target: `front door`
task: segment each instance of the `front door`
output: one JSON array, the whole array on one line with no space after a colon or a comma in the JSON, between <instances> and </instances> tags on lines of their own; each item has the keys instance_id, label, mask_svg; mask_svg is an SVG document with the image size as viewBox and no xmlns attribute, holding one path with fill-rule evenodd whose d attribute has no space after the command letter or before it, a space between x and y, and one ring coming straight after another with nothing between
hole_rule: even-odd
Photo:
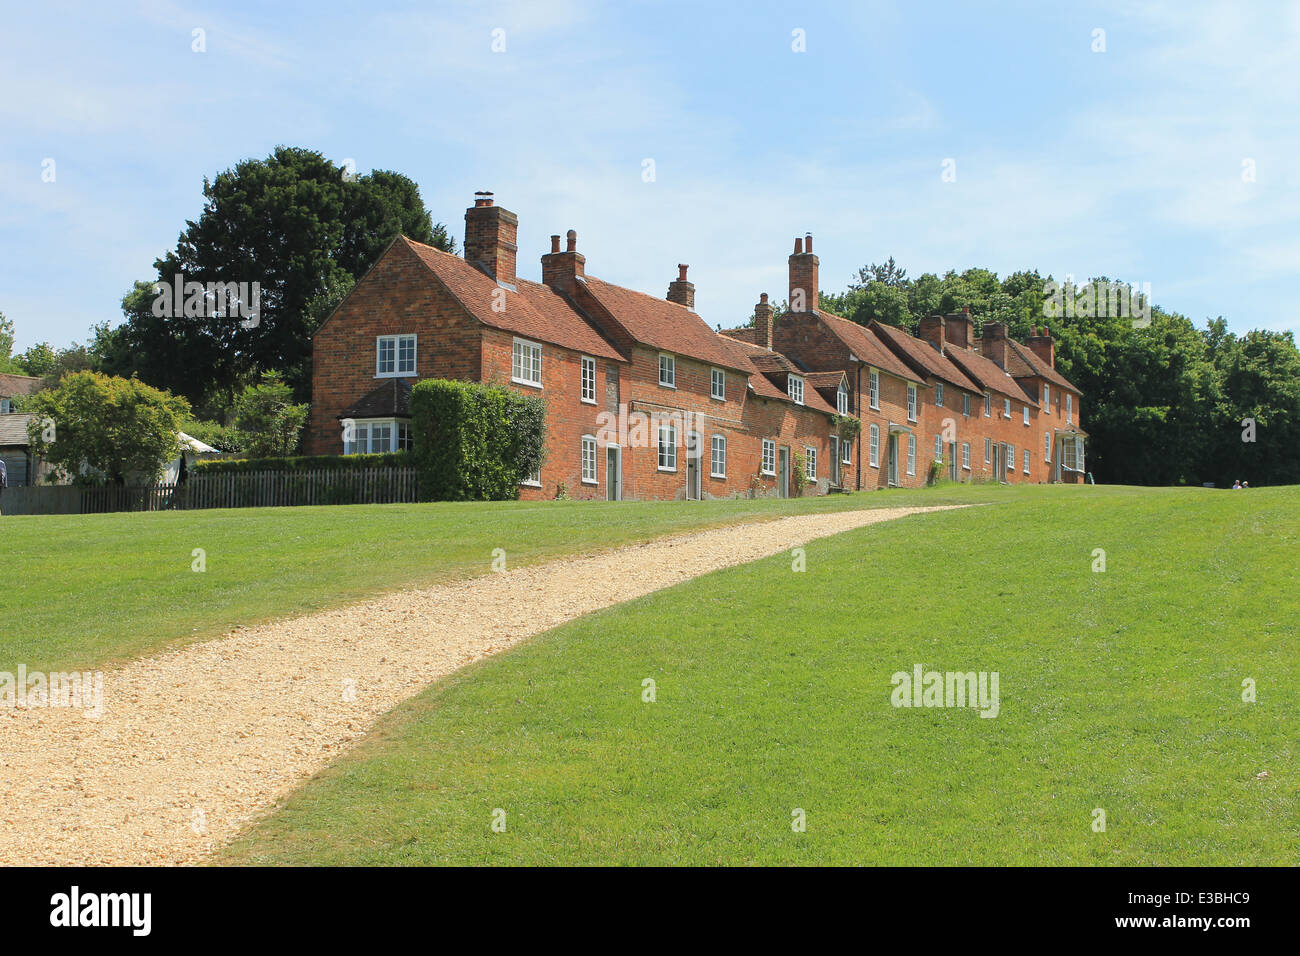
<instances>
[{"instance_id":1,"label":"front door","mask_svg":"<svg viewBox=\"0 0 1300 956\"><path fill-rule=\"evenodd\" d=\"M836 436L831 436L830 441L831 465L831 483L836 486L841 485L840 439Z\"/></svg>"},{"instance_id":2,"label":"front door","mask_svg":"<svg viewBox=\"0 0 1300 956\"><path fill-rule=\"evenodd\" d=\"M890 432L888 440L887 452L888 468L888 484L891 486L898 486L898 437L897 433Z\"/></svg>"},{"instance_id":3,"label":"front door","mask_svg":"<svg viewBox=\"0 0 1300 956\"><path fill-rule=\"evenodd\" d=\"M778 489L777 487L778 497L785 498L789 496L790 473L790 455L789 448L783 446L779 450Z\"/></svg>"},{"instance_id":4,"label":"front door","mask_svg":"<svg viewBox=\"0 0 1300 956\"><path fill-rule=\"evenodd\" d=\"M701 472L702 456L702 451L699 434L693 432L688 436L687 459L687 481L686 496L687 500L702 500L702 476Z\"/></svg>"},{"instance_id":5,"label":"front door","mask_svg":"<svg viewBox=\"0 0 1300 956\"><path fill-rule=\"evenodd\" d=\"M621 501L621 447L611 445L607 447L606 486L607 501Z\"/></svg>"},{"instance_id":6,"label":"front door","mask_svg":"<svg viewBox=\"0 0 1300 956\"><path fill-rule=\"evenodd\" d=\"M1003 446L999 443L994 443L992 447L992 466L995 479L1000 482L1004 480L1004 475L1001 466L1001 454Z\"/></svg>"},{"instance_id":7,"label":"front door","mask_svg":"<svg viewBox=\"0 0 1300 956\"><path fill-rule=\"evenodd\" d=\"M951 480L955 482L959 480L959 464L957 456L958 450L957 442L949 443L949 471Z\"/></svg>"}]
</instances>

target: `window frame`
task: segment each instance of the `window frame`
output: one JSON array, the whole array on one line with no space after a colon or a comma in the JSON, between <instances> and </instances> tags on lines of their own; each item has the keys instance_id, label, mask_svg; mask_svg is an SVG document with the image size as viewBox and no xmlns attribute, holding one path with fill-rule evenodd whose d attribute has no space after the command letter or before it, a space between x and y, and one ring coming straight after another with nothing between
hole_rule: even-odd
<instances>
[{"instance_id":1,"label":"window frame","mask_svg":"<svg viewBox=\"0 0 1300 956\"><path fill-rule=\"evenodd\" d=\"M581 468L580 472L582 484L599 485L598 458L598 443L595 435L583 435L581 439L580 464ZM590 477L588 477L588 452L590 448Z\"/></svg>"},{"instance_id":2,"label":"window frame","mask_svg":"<svg viewBox=\"0 0 1300 956\"><path fill-rule=\"evenodd\" d=\"M935 407L944 407L944 384L941 380L936 380L935 385Z\"/></svg>"},{"instance_id":3,"label":"window frame","mask_svg":"<svg viewBox=\"0 0 1300 956\"><path fill-rule=\"evenodd\" d=\"M1003 415L1004 419L1009 420L1011 419L1011 399L1008 397L1004 397L1004 411Z\"/></svg>"},{"instance_id":4,"label":"window frame","mask_svg":"<svg viewBox=\"0 0 1300 956\"><path fill-rule=\"evenodd\" d=\"M587 404L597 405L597 379L596 360L592 357L583 355L580 359L581 369L581 379L580 402ZM590 370L590 397L588 397L588 374Z\"/></svg>"},{"instance_id":5,"label":"window frame","mask_svg":"<svg viewBox=\"0 0 1300 956\"><path fill-rule=\"evenodd\" d=\"M985 464L987 465L991 464L991 451L992 441L991 437L985 437Z\"/></svg>"},{"instance_id":6,"label":"window frame","mask_svg":"<svg viewBox=\"0 0 1300 956\"><path fill-rule=\"evenodd\" d=\"M879 410L880 383L878 370L873 369L869 369L869 407L873 410Z\"/></svg>"},{"instance_id":7,"label":"window frame","mask_svg":"<svg viewBox=\"0 0 1300 956\"><path fill-rule=\"evenodd\" d=\"M512 343L512 358L511 383L542 389L543 346L539 343L515 336ZM522 377L517 371L531 373L535 365L536 380ZM522 357L526 354L529 359L536 359L525 362Z\"/></svg>"},{"instance_id":8,"label":"window frame","mask_svg":"<svg viewBox=\"0 0 1300 956\"><path fill-rule=\"evenodd\" d=\"M878 425L873 423L869 428L869 467L879 468L880 436L880 430Z\"/></svg>"},{"instance_id":9,"label":"window frame","mask_svg":"<svg viewBox=\"0 0 1300 956\"><path fill-rule=\"evenodd\" d=\"M395 333L376 336L376 352L375 379L416 377L418 365L418 337L416 333ZM383 371L382 364L383 347L385 343L391 343L392 351L392 371ZM411 358L409 371L404 369L402 363L403 342L410 341Z\"/></svg>"},{"instance_id":10,"label":"window frame","mask_svg":"<svg viewBox=\"0 0 1300 956\"><path fill-rule=\"evenodd\" d=\"M818 459L818 451L814 446L805 446L805 474L807 478L813 481L817 481Z\"/></svg>"},{"instance_id":11,"label":"window frame","mask_svg":"<svg viewBox=\"0 0 1300 956\"><path fill-rule=\"evenodd\" d=\"M915 471L917 448L917 441L914 433L909 433L907 445L907 463L906 474L910 477L915 477Z\"/></svg>"},{"instance_id":12,"label":"window frame","mask_svg":"<svg viewBox=\"0 0 1300 956\"><path fill-rule=\"evenodd\" d=\"M849 395L847 387L842 381L837 389L836 401L837 413L841 415L847 415L849 412Z\"/></svg>"},{"instance_id":13,"label":"window frame","mask_svg":"<svg viewBox=\"0 0 1300 956\"><path fill-rule=\"evenodd\" d=\"M726 479L727 442L725 434L715 433L711 437L710 477ZM717 469L720 461L722 470Z\"/></svg>"},{"instance_id":14,"label":"window frame","mask_svg":"<svg viewBox=\"0 0 1300 956\"><path fill-rule=\"evenodd\" d=\"M971 454L969 442L963 442L961 446L962 465L962 469L966 471L971 471Z\"/></svg>"},{"instance_id":15,"label":"window frame","mask_svg":"<svg viewBox=\"0 0 1300 956\"><path fill-rule=\"evenodd\" d=\"M969 392L963 392L963 417L970 417L971 411L971 397Z\"/></svg>"},{"instance_id":16,"label":"window frame","mask_svg":"<svg viewBox=\"0 0 1300 956\"><path fill-rule=\"evenodd\" d=\"M657 439L657 468L659 472L673 473L677 472L677 431L676 426L669 424L660 424ZM665 432L667 432L669 440L665 444ZM671 464L667 466L664 464L665 460L670 460ZM664 453L667 448L669 453Z\"/></svg>"},{"instance_id":17,"label":"window frame","mask_svg":"<svg viewBox=\"0 0 1300 956\"><path fill-rule=\"evenodd\" d=\"M918 397L917 386L912 383L908 383L907 388L907 414L909 422L916 422L918 413Z\"/></svg>"},{"instance_id":18,"label":"window frame","mask_svg":"<svg viewBox=\"0 0 1300 956\"><path fill-rule=\"evenodd\" d=\"M1073 424L1073 394L1066 392L1066 418L1067 424Z\"/></svg>"},{"instance_id":19,"label":"window frame","mask_svg":"<svg viewBox=\"0 0 1300 956\"><path fill-rule=\"evenodd\" d=\"M366 434L366 450L349 450L349 443L344 442L344 456L364 454L385 454L409 449L413 439L410 418L388 417L349 419L354 431L353 447L357 444L355 436L359 427L364 427ZM389 440L386 447L374 448L374 426L382 426L389 429ZM407 447L402 448L404 439ZM346 423L342 429L346 432Z\"/></svg>"},{"instance_id":20,"label":"window frame","mask_svg":"<svg viewBox=\"0 0 1300 956\"><path fill-rule=\"evenodd\" d=\"M658 380L660 387L676 389L675 380L675 355L668 353L660 352L658 362ZM665 381L665 371L667 371L667 381Z\"/></svg>"},{"instance_id":21,"label":"window frame","mask_svg":"<svg viewBox=\"0 0 1300 956\"><path fill-rule=\"evenodd\" d=\"M715 367L711 367L710 372L710 397L715 400L726 401L726 374L725 370ZM720 378L722 388L718 388Z\"/></svg>"},{"instance_id":22,"label":"window frame","mask_svg":"<svg viewBox=\"0 0 1300 956\"><path fill-rule=\"evenodd\" d=\"M1023 410L1023 425L1027 428L1030 424L1030 411L1028 405L1022 406Z\"/></svg>"},{"instance_id":23,"label":"window frame","mask_svg":"<svg viewBox=\"0 0 1300 956\"><path fill-rule=\"evenodd\" d=\"M799 405L804 405L805 385L804 377L789 372L787 378L787 395L794 402Z\"/></svg>"},{"instance_id":24,"label":"window frame","mask_svg":"<svg viewBox=\"0 0 1300 956\"><path fill-rule=\"evenodd\" d=\"M1052 460L1051 454L1052 444L1050 432L1044 432L1044 461L1050 464Z\"/></svg>"},{"instance_id":25,"label":"window frame","mask_svg":"<svg viewBox=\"0 0 1300 956\"><path fill-rule=\"evenodd\" d=\"M776 476L776 441L772 439L762 439L760 466L760 473L764 475Z\"/></svg>"},{"instance_id":26,"label":"window frame","mask_svg":"<svg viewBox=\"0 0 1300 956\"><path fill-rule=\"evenodd\" d=\"M991 393L986 391L984 394L984 417L989 418L991 417Z\"/></svg>"},{"instance_id":27,"label":"window frame","mask_svg":"<svg viewBox=\"0 0 1300 956\"><path fill-rule=\"evenodd\" d=\"M842 465L852 465L852 460L851 456L853 440L841 440L840 445L841 452L840 461Z\"/></svg>"}]
</instances>

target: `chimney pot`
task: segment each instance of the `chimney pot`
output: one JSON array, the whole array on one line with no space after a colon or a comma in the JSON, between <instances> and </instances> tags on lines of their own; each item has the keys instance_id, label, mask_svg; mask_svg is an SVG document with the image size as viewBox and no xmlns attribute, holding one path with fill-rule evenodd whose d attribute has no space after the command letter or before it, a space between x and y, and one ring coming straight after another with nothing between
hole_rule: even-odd
<instances>
[{"instance_id":1,"label":"chimney pot","mask_svg":"<svg viewBox=\"0 0 1300 956\"><path fill-rule=\"evenodd\" d=\"M803 238L796 238L794 246L794 254L799 255L803 253Z\"/></svg>"},{"instance_id":2,"label":"chimney pot","mask_svg":"<svg viewBox=\"0 0 1300 956\"><path fill-rule=\"evenodd\" d=\"M809 232L805 238L805 243L804 247L805 253L810 254L813 252L813 238Z\"/></svg>"},{"instance_id":3,"label":"chimney pot","mask_svg":"<svg viewBox=\"0 0 1300 956\"><path fill-rule=\"evenodd\" d=\"M516 282L518 217L505 208L495 206L491 192L477 191L474 205L466 210L465 219L466 228L464 250L464 258L500 282L513 286Z\"/></svg>"},{"instance_id":4,"label":"chimney pot","mask_svg":"<svg viewBox=\"0 0 1300 956\"><path fill-rule=\"evenodd\" d=\"M557 234L550 236L551 242L551 254L560 253L560 236Z\"/></svg>"},{"instance_id":5,"label":"chimney pot","mask_svg":"<svg viewBox=\"0 0 1300 956\"><path fill-rule=\"evenodd\" d=\"M769 302L768 294L764 293L760 297L760 301L755 307L754 321L756 333L756 344L765 347L768 351L772 350L773 324L773 309Z\"/></svg>"},{"instance_id":6,"label":"chimney pot","mask_svg":"<svg viewBox=\"0 0 1300 956\"><path fill-rule=\"evenodd\" d=\"M569 229L566 236L567 242L567 247L566 251L571 252L576 252L577 235L575 230Z\"/></svg>"},{"instance_id":7,"label":"chimney pot","mask_svg":"<svg viewBox=\"0 0 1300 956\"><path fill-rule=\"evenodd\" d=\"M688 266L687 264L678 264L679 272L679 281L686 281Z\"/></svg>"},{"instance_id":8,"label":"chimney pot","mask_svg":"<svg viewBox=\"0 0 1300 956\"><path fill-rule=\"evenodd\" d=\"M694 284L686 279L688 267L686 264L678 264L679 274L678 279L670 283L667 296L667 300L681 305L694 310Z\"/></svg>"},{"instance_id":9,"label":"chimney pot","mask_svg":"<svg viewBox=\"0 0 1300 956\"><path fill-rule=\"evenodd\" d=\"M764 305L768 304L768 293L762 293L760 297L760 304L764 304Z\"/></svg>"}]
</instances>

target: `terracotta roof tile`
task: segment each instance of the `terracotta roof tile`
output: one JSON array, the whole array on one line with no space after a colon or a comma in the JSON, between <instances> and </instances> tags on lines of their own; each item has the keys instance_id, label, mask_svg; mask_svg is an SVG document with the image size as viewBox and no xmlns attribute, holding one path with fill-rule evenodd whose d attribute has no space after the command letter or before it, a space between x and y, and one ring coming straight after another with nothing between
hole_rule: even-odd
<instances>
[{"instance_id":1,"label":"terracotta roof tile","mask_svg":"<svg viewBox=\"0 0 1300 956\"><path fill-rule=\"evenodd\" d=\"M1057 386L1080 394L1080 389L1062 376L1050 365L1034 353L1030 348L1008 338L1008 371L1015 377L1040 377Z\"/></svg>"},{"instance_id":2,"label":"terracotta roof tile","mask_svg":"<svg viewBox=\"0 0 1300 956\"><path fill-rule=\"evenodd\" d=\"M979 391L987 390L1020 400L1024 391L1017 382L992 360L970 349L957 348L949 346L945 353L952 363L959 367L976 383L980 386Z\"/></svg>"},{"instance_id":3,"label":"terracotta roof tile","mask_svg":"<svg viewBox=\"0 0 1300 956\"><path fill-rule=\"evenodd\" d=\"M0 397L11 398L31 395L40 389L41 379L37 377L5 373L0 373Z\"/></svg>"},{"instance_id":4,"label":"terracotta roof tile","mask_svg":"<svg viewBox=\"0 0 1300 956\"><path fill-rule=\"evenodd\" d=\"M961 370L927 342L911 335L901 329L873 321L871 330L904 354L913 365L923 370L927 374L969 391L978 393L983 390Z\"/></svg>"},{"instance_id":5,"label":"terracotta roof tile","mask_svg":"<svg viewBox=\"0 0 1300 956\"><path fill-rule=\"evenodd\" d=\"M728 345L732 340L718 334L696 313L682 305L609 283L589 275L584 277L584 285L592 295L637 342L661 350L712 364L745 371L748 363L736 365L736 354Z\"/></svg>"},{"instance_id":6,"label":"terracotta roof tile","mask_svg":"<svg viewBox=\"0 0 1300 956\"><path fill-rule=\"evenodd\" d=\"M819 310L816 314L833 334L841 340L858 359L879 370L909 381L924 384L923 379L903 362L868 328L824 310Z\"/></svg>"},{"instance_id":7,"label":"terracotta roof tile","mask_svg":"<svg viewBox=\"0 0 1300 956\"><path fill-rule=\"evenodd\" d=\"M545 285L521 279L516 281L516 291L504 289L492 278L460 257L402 237L402 241L421 259L460 303L484 325L543 342L557 345L597 357L627 361L565 298ZM492 305L498 290L504 291L506 307L503 312L494 311Z\"/></svg>"},{"instance_id":8,"label":"terracotta roof tile","mask_svg":"<svg viewBox=\"0 0 1300 956\"><path fill-rule=\"evenodd\" d=\"M775 356L789 364L789 359L779 353L768 351L765 347L732 339L719 335L719 338L729 343L735 350L737 360L742 361L747 365L750 372L749 383L758 397L781 400L795 404L786 393L768 378L759 368L756 362L766 362L770 356ZM805 387L804 407L830 414L834 414L837 410L825 400L815 388ZM807 386L807 374L796 370L796 374L804 375Z\"/></svg>"}]
</instances>

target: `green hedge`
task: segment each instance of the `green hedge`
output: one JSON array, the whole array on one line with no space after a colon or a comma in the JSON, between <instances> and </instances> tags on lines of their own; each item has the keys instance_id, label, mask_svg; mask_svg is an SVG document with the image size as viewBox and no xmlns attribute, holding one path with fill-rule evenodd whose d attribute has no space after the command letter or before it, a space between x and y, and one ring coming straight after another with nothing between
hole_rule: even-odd
<instances>
[{"instance_id":1,"label":"green hedge","mask_svg":"<svg viewBox=\"0 0 1300 956\"><path fill-rule=\"evenodd\" d=\"M411 452L403 452L336 456L299 456L280 458L203 460L195 462L192 466L193 473L212 474L243 473L273 471L278 472L340 470L362 470L381 467L412 467L415 463Z\"/></svg>"},{"instance_id":2,"label":"green hedge","mask_svg":"<svg viewBox=\"0 0 1300 956\"><path fill-rule=\"evenodd\" d=\"M540 467L544 455L545 433L545 402L540 398L528 396L502 386L433 379L420 381L413 386L410 402L412 421L414 462L420 473L420 496L429 500L505 500L518 498L520 480Z\"/></svg>"}]
</instances>

